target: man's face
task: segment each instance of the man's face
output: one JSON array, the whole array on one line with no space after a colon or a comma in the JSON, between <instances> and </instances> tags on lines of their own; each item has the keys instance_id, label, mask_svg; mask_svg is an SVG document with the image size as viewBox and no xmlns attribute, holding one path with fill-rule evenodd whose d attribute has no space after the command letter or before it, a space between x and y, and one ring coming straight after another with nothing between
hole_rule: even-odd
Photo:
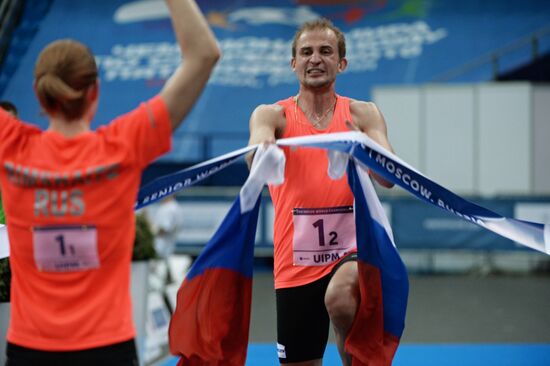
<instances>
[{"instance_id":1,"label":"man's face","mask_svg":"<svg viewBox=\"0 0 550 366\"><path fill-rule=\"evenodd\" d=\"M297 40L296 45L296 56L291 61L291 66L301 84L307 87L314 88L322 88L328 86L334 82L338 73L344 70L347 64L346 58L340 60L338 52L338 41L334 32L329 29L316 29L303 32Z\"/></svg>"}]
</instances>

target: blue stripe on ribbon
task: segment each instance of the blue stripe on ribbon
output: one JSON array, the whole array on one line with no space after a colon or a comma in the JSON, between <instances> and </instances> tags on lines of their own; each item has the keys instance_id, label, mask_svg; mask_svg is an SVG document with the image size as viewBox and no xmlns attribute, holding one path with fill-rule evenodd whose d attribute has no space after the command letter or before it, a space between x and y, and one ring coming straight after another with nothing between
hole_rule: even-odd
<instances>
[{"instance_id":1,"label":"blue stripe on ribbon","mask_svg":"<svg viewBox=\"0 0 550 366\"><path fill-rule=\"evenodd\" d=\"M257 148L256 145L237 150L171 174L160 177L145 185L139 190L137 200L135 204L135 210L139 209L155 202L165 197L192 186L217 173L231 165L247 153Z\"/></svg>"}]
</instances>

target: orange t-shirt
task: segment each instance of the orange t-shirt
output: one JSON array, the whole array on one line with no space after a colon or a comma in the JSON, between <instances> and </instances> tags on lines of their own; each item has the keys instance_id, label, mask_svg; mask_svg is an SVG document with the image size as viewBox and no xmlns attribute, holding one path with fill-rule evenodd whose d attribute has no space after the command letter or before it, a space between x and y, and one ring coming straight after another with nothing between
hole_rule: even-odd
<instances>
[{"instance_id":1,"label":"orange t-shirt","mask_svg":"<svg viewBox=\"0 0 550 366\"><path fill-rule=\"evenodd\" d=\"M88 132L69 138L52 131L42 131L31 125L21 122L0 110L0 180L8 226L12 275L11 296L11 318L6 340L20 346L47 351L81 350L125 341L135 337L130 292L130 264L135 233L134 207L142 171L151 161L171 148L171 127L169 113L163 100L158 96L93 132Z\"/></svg>"},{"instance_id":2,"label":"orange t-shirt","mask_svg":"<svg viewBox=\"0 0 550 366\"><path fill-rule=\"evenodd\" d=\"M328 159L326 150L314 148L293 148L283 147L286 158L285 180L282 185L269 187L275 210L274 235L274 266L275 288L283 288L299 286L312 282L329 273L341 257L342 252L335 257L331 251L333 243L341 243L347 240L345 244L352 247L348 252L356 252L355 233L355 226L349 219L353 220L353 214L348 211L348 219L347 226L339 222L340 230L334 230L328 225L320 225L328 222L328 216L316 216L306 214L334 212L341 208L353 206L353 195L348 185L346 174L340 180L333 180L327 175ZM332 120L325 130L318 130L314 128L300 108L296 108L294 97L278 102L283 107L286 118L286 126L282 138L322 134L336 132L349 131L345 124L346 120L352 121L349 98L338 96ZM316 248L297 247L304 245L304 241L315 242ZM308 264L300 263L301 258L310 258ZM295 226L301 227L299 236ZM353 228L348 227L351 223Z\"/></svg>"}]
</instances>

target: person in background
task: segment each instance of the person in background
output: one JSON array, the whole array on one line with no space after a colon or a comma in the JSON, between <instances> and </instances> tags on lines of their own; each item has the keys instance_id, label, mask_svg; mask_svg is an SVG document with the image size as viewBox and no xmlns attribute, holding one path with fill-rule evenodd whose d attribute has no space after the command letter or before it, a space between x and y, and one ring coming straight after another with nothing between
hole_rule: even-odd
<instances>
[{"instance_id":1,"label":"person in background","mask_svg":"<svg viewBox=\"0 0 550 366\"><path fill-rule=\"evenodd\" d=\"M85 45L70 39L58 40L47 45L38 56L34 71L34 89L41 106L49 121L49 128L44 132L30 124L22 122L0 109L0 181L8 223L12 273L11 315L7 338L7 366L34 365L137 365L129 281L132 248L135 232L134 206L143 169L152 161L170 149L172 132L180 125L199 97L220 55L216 40L194 0L166 0L177 42L185 60L167 81L158 95L95 131L91 131L90 125L97 109L99 93L98 71L93 54Z\"/></svg>"},{"instance_id":2,"label":"person in background","mask_svg":"<svg viewBox=\"0 0 550 366\"><path fill-rule=\"evenodd\" d=\"M173 194L160 200L154 207L147 208L146 212L146 216L151 225L152 231L154 235L154 244L155 250L158 260L156 261L150 281L151 288L160 292L166 299L167 304L173 303L166 293L167 286L179 280L182 274L172 274L171 269L171 261L183 258L181 255L174 256L175 249L177 242L177 237L183 226L183 210Z\"/></svg>"},{"instance_id":3,"label":"person in background","mask_svg":"<svg viewBox=\"0 0 550 366\"><path fill-rule=\"evenodd\" d=\"M155 249L158 256L166 260L175 253L174 252L177 240L177 234L182 228L183 223L182 220L182 208L178 203L173 194L161 200L158 204L155 213L149 217L155 237Z\"/></svg>"}]
</instances>

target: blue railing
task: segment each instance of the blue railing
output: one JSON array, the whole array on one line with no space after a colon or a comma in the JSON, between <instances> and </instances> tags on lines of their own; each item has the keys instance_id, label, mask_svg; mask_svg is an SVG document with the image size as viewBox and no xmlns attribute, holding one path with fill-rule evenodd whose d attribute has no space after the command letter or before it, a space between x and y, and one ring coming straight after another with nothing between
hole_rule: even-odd
<instances>
[{"instance_id":1,"label":"blue railing","mask_svg":"<svg viewBox=\"0 0 550 366\"><path fill-rule=\"evenodd\" d=\"M496 80L500 73L508 71L523 64L536 61L539 57L545 53L550 52L550 25L548 25L524 37L518 39L501 48L488 52L469 62L459 66L439 75L432 79L433 82L450 82L459 80L468 75L485 75L492 80Z\"/></svg>"},{"instance_id":2,"label":"blue railing","mask_svg":"<svg viewBox=\"0 0 550 366\"><path fill-rule=\"evenodd\" d=\"M237 149L248 145L249 134L248 131L234 132L213 132L209 131L199 132L189 132L183 131L177 134L176 139L177 145L174 145L172 149L173 153L160 160L162 162L197 163ZM172 158L176 155L177 159Z\"/></svg>"}]
</instances>

